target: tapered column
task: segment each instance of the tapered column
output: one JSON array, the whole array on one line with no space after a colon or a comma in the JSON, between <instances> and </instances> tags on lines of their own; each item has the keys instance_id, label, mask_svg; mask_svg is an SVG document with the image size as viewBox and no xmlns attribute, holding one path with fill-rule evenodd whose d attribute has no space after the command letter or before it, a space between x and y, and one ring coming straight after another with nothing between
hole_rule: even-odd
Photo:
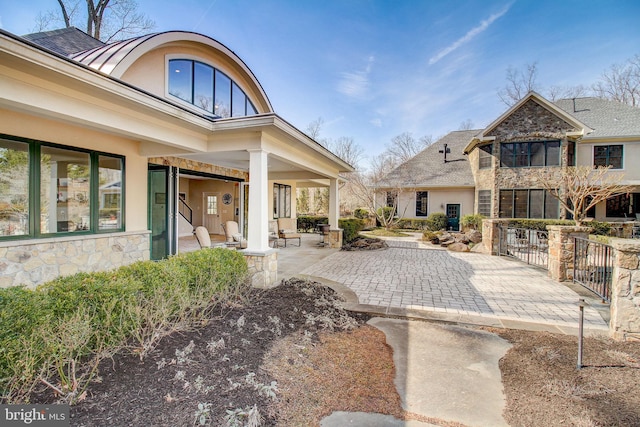
<instances>
[{"instance_id":1,"label":"tapered column","mask_svg":"<svg viewBox=\"0 0 640 427\"><path fill-rule=\"evenodd\" d=\"M250 162L249 169L249 192L248 215L248 231L247 235L248 245L247 251L265 251L269 249L268 238L268 220L269 216L268 201L269 192L268 183L268 153L263 150L258 149L254 150L248 150Z\"/></svg>"},{"instance_id":2,"label":"tapered column","mask_svg":"<svg viewBox=\"0 0 640 427\"><path fill-rule=\"evenodd\" d=\"M339 194L338 179L330 179L329 204L329 212L328 217L331 228L335 229L339 228L339 214L340 210L339 199Z\"/></svg>"}]
</instances>

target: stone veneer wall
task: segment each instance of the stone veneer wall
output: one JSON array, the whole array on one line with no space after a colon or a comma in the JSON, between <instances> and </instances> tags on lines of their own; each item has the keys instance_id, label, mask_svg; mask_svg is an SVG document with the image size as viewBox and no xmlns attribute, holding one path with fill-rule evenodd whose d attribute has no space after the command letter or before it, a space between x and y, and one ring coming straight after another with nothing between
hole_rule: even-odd
<instances>
[{"instance_id":1,"label":"stone veneer wall","mask_svg":"<svg viewBox=\"0 0 640 427\"><path fill-rule=\"evenodd\" d=\"M255 253L243 251L244 256L247 263L252 284L253 287L262 288L269 288L277 285L277 250L273 249L266 252Z\"/></svg>"},{"instance_id":2,"label":"stone veneer wall","mask_svg":"<svg viewBox=\"0 0 640 427\"><path fill-rule=\"evenodd\" d=\"M222 176L236 178L246 181L249 179L248 172L238 170L195 161L176 157L156 157L154 158L149 158L149 163L167 166L173 166L182 169L206 173Z\"/></svg>"},{"instance_id":3,"label":"stone veneer wall","mask_svg":"<svg viewBox=\"0 0 640 427\"><path fill-rule=\"evenodd\" d=\"M138 261L148 260L150 256L150 231L130 232L59 237L53 238L0 242L0 287L6 287L18 285L25 285L31 288L61 276L71 275L80 272L89 272L109 270Z\"/></svg>"},{"instance_id":4,"label":"stone veneer wall","mask_svg":"<svg viewBox=\"0 0 640 427\"><path fill-rule=\"evenodd\" d=\"M324 237L326 245L327 243L329 248L338 248L338 249L342 247L343 237L343 229L332 229L327 236Z\"/></svg>"},{"instance_id":5,"label":"stone veneer wall","mask_svg":"<svg viewBox=\"0 0 640 427\"><path fill-rule=\"evenodd\" d=\"M640 241L614 238L610 240L613 248L613 268L611 294L611 307L610 334L614 339L623 340L640 340Z\"/></svg>"}]
</instances>

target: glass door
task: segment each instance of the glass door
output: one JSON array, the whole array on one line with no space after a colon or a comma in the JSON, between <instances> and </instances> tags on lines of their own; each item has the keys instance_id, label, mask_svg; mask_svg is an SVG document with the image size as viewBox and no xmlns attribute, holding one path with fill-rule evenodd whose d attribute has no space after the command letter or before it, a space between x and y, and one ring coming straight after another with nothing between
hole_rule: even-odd
<instances>
[{"instance_id":1,"label":"glass door","mask_svg":"<svg viewBox=\"0 0 640 427\"><path fill-rule=\"evenodd\" d=\"M174 167L154 165L149 165L148 174L148 223L151 234L150 242L151 246L150 257L153 261L165 258L176 253L177 248L176 229L174 222L177 204L176 197L177 199L176 187L177 169Z\"/></svg>"},{"instance_id":2,"label":"glass door","mask_svg":"<svg viewBox=\"0 0 640 427\"><path fill-rule=\"evenodd\" d=\"M248 211L249 189L249 183L245 182L240 182L240 204L239 215L240 213L239 223L241 228L241 232L245 238L247 238L248 226Z\"/></svg>"}]
</instances>

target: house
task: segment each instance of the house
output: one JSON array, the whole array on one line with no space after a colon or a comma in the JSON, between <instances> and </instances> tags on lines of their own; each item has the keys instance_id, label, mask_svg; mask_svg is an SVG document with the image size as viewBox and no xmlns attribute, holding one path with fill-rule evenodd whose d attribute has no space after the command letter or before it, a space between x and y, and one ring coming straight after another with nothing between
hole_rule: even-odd
<instances>
[{"instance_id":1,"label":"house","mask_svg":"<svg viewBox=\"0 0 640 427\"><path fill-rule=\"evenodd\" d=\"M541 167L558 169L573 165L610 166L611 170L624 173L624 184L636 185L636 192L615 197L597 205L588 215L596 219L610 221L633 219L640 213L640 109L613 101L596 98L563 99L553 103L534 92L530 92L482 131L473 137L463 151L468 154L475 181L475 211L488 217L511 218L566 218L567 214L554 198L536 184L532 171Z\"/></svg>"},{"instance_id":2,"label":"house","mask_svg":"<svg viewBox=\"0 0 640 427\"><path fill-rule=\"evenodd\" d=\"M602 221L617 221L636 218L640 213L640 109L613 101L593 97L558 100L554 104L535 92L531 92L484 129L452 132L388 174L376 187L385 194L381 205L397 205L398 215L407 218L421 218L433 212L445 212L449 218L449 229L458 230L457 221L461 215L477 213L489 218L568 218L558 201L537 185L533 170L542 167L558 169L573 165L611 166L611 170L624 172L624 184L635 185L637 191L611 198L599 204L588 215Z\"/></svg>"},{"instance_id":3,"label":"house","mask_svg":"<svg viewBox=\"0 0 640 427\"><path fill-rule=\"evenodd\" d=\"M225 45L205 35L181 31L155 33L105 45L74 28L70 28L21 37L0 29L0 286L23 285L34 286L58 276L83 271L105 270L145 259L160 259L176 253L179 234L191 233L195 226L204 225L214 234L222 234L222 222L235 219L249 243L244 255L265 268L264 284L273 283L278 251L269 247L268 225L275 217L296 217L295 192L298 185L329 187L329 223L337 233L339 209L338 174L353 171L352 167L276 114L262 86L247 64Z\"/></svg>"},{"instance_id":4,"label":"house","mask_svg":"<svg viewBox=\"0 0 640 427\"><path fill-rule=\"evenodd\" d=\"M464 150L470 140L481 130L465 130L451 132L387 174L376 186L383 199L380 204L392 207L396 206L398 216L413 219L424 219L430 214L436 212L446 213L450 230L459 230L459 223L461 216L474 213L474 179L468 157L464 155Z\"/></svg>"}]
</instances>

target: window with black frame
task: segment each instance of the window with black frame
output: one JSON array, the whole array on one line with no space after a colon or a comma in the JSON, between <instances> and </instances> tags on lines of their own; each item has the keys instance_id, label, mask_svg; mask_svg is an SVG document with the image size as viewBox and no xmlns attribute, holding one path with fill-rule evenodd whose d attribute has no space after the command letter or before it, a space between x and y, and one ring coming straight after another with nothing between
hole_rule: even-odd
<instances>
[{"instance_id":1,"label":"window with black frame","mask_svg":"<svg viewBox=\"0 0 640 427\"><path fill-rule=\"evenodd\" d=\"M282 184L275 183L273 189L273 207L274 211L273 216L274 219L281 218L291 218L291 186Z\"/></svg>"},{"instance_id":2,"label":"window with black frame","mask_svg":"<svg viewBox=\"0 0 640 427\"><path fill-rule=\"evenodd\" d=\"M623 145L604 145L602 146L594 146L593 156L594 160L594 166L610 167L613 169L623 169Z\"/></svg>"},{"instance_id":3,"label":"window with black frame","mask_svg":"<svg viewBox=\"0 0 640 427\"><path fill-rule=\"evenodd\" d=\"M528 167L559 166L561 163L561 145L559 140L552 140L548 141L538 141L516 142L502 143L500 146L500 161L501 167Z\"/></svg>"},{"instance_id":4,"label":"window with black frame","mask_svg":"<svg viewBox=\"0 0 640 427\"><path fill-rule=\"evenodd\" d=\"M536 218L555 219L559 218L559 201L547 191L540 189L510 189L506 190L500 190L499 201L499 218Z\"/></svg>"},{"instance_id":5,"label":"window with black frame","mask_svg":"<svg viewBox=\"0 0 640 427\"><path fill-rule=\"evenodd\" d=\"M416 216L421 217L428 216L428 191L416 191Z\"/></svg>"}]
</instances>

